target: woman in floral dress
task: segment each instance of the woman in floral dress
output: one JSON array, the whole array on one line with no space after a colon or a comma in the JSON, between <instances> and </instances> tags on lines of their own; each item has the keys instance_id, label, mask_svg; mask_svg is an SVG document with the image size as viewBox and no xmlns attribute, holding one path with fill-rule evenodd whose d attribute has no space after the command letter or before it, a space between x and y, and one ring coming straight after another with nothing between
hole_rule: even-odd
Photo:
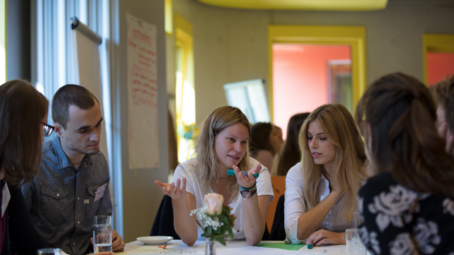
<instances>
[{"instance_id":1,"label":"woman in floral dress","mask_svg":"<svg viewBox=\"0 0 454 255\"><path fill-rule=\"evenodd\" d=\"M369 252L373 254L454 254L454 159L445 152L445 141L439 136L435 127L436 115L435 105L426 86L414 78L400 73L385 76L374 82L368 89L358 104L356 112L356 120L366 139L366 150L370 164L378 174L368 180L359 192L359 206L364 222L360 229L360 235Z\"/></svg>"}]
</instances>

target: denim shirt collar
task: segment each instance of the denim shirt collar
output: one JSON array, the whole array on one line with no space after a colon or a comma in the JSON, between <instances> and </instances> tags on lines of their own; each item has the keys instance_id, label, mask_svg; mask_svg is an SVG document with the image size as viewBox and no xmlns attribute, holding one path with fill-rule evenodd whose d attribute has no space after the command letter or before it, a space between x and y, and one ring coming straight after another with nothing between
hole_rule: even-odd
<instances>
[{"instance_id":1,"label":"denim shirt collar","mask_svg":"<svg viewBox=\"0 0 454 255\"><path fill-rule=\"evenodd\" d=\"M52 146L55 151L57 156L59 170L65 168L69 166L73 166L69 160L69 159L63 150L58 136L56 136L52 141ZM79 169L88 165L93 165L90 155L85 155L80 165L79 164Z\"/></svg>"}]
</instances>

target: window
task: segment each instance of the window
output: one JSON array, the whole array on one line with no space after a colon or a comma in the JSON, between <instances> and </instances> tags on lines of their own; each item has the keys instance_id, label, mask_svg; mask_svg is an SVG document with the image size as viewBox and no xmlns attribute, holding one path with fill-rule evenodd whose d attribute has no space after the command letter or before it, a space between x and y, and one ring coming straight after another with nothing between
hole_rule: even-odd
<instances>
[{"instance_id":1,"label":"window","mask_svg":"<svg viewBox=\"0 0 454 255\"><path fill-rule=\"evenodd\" d=\"M270 118L264 88L264 80L260 79L254 79L256 80L251 80L232 83L225 84L224 89L226 96L227 101L229 105L239 108L246 116L251 124L254 124L258 122L270 122Z\"/></svg>"},{"instance_id":2,"label":"window","mask_svg":"<svg viewBox=\"0 0 454 255\"><path fill-rule=\"evenodd\" d=\"M193 68L193 49L192 26L191 24L179 15L175 15L175 51L176 91L175 95L176 105L176 124L177 134L178 156L179 162L183 162L193 156L195 143L193 143L198 132L195 123L195 96Z\"/></svg>"}]
</instances>

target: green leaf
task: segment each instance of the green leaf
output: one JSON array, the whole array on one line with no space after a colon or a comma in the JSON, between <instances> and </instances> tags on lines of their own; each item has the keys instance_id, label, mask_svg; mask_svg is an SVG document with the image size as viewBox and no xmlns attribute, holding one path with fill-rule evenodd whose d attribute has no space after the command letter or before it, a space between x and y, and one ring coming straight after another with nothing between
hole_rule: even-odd
<instances>
[{"instance_id":1,"label":"green leaf","mask_svg":"<svg viewBox=\"0 0 454 255\"><path fill-rule=\"evenodd\" d=\"M205 233L207 237L210 237L212 234L212 227L208 227L205 229Z\"/></svg>"},{"instance_id":2,"label":"green leaf","mask_svg":"<svg viewBox=\"0 0 454 255\"><path fill-rule=\"evenodd\" d=\"M224 225L227 224L229 224L228 218L224 215L220 215L219 217L219 221L224 223Z\"/></svg>"},{"instance_id":3,"label":"green leaf","mask_svg":"<svg viewBox=\"0 0 454 255\"><path fill-rule=\"evenodd\" d=\"M200 224L198 220L196 220L196 221L198 225L199 226L201 226L199 227L203 229L203 228L201 224Z\"/></svg>"},{"instance_id":4,"label":"green leaf","mask_svg":"<svg viewBox=\"0 0 454 255\"><path fill-rule=\"evenodd\" d=\"M223 236L217 236L216 239L218 241L223 245L226 246L226 244L225 240Z\"/></svg>"}]
</instances>

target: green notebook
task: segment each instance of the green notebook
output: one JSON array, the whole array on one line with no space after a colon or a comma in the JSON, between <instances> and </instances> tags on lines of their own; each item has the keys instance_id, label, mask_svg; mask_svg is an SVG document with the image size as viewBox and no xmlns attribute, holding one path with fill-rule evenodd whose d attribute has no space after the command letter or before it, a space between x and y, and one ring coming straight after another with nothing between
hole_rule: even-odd
<instances>
[{"instance_id":1,"label":"green notebook","mask_svg":"<svg viewBox=\"0 0 454 255\"><path fill-rule=\"evenodd\" d=\"M290 250L294 251L298 250L303 247L307 245L305 244L294 244L276 243L260 243L256 246L260 247L269 248L283 249L286 250Z\"/></svg>"}]
</instances>

